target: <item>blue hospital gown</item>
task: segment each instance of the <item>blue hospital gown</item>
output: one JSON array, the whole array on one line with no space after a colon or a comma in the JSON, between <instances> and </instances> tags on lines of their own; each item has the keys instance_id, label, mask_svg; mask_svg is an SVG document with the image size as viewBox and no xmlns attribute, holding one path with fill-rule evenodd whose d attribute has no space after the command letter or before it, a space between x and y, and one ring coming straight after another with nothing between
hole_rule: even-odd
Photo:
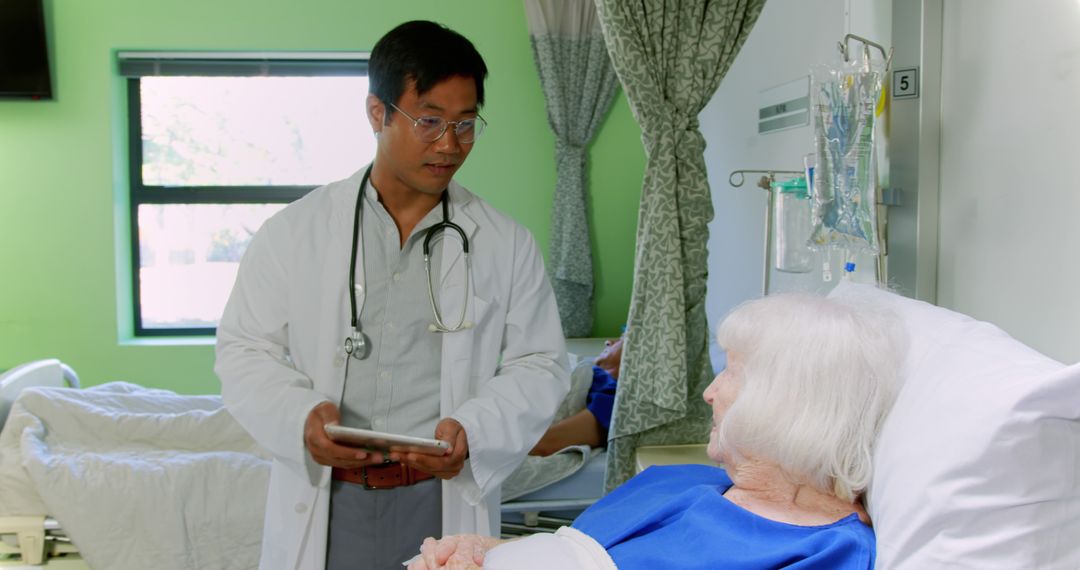
<instances>
[{"instance_id":1,"label":"blue hospital gown","mask_svg":"<svg viewBox=\"0 0 1080 570\"><path fill-rule=\"evenodd\" d=\"M586 402L586 407L596 419L605 434L609 431L617 384L617 380L605 370L597 366L593 366L593 379L588 392Z\"/></svg>"},{"instance_id":2,"label":"blue hospital gown","mask_svg":"<svg viewBox=\"0 0 1080 570\"><path fill-rule=\"evenodd\" d=\"M608 552L620 570L669 568L686 569L763 570L777 568L836 570L866 570L874 568L875 542L873 531L853 514L833 524L807 527L773 521L749 512L721 496L733 484L724 469L704 465L653 466L610 493L579 516L572 526L598 541Z\"/></svg>"}]
</instances>

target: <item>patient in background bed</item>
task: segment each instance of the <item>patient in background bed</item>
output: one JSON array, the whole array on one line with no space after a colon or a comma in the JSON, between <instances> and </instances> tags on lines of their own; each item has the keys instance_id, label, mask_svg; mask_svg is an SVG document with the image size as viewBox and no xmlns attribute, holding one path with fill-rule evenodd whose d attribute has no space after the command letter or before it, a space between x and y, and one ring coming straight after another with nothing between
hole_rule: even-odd
<instances>
[{"instance_id":1,"label":"patient in background bed","mask_svg":"<svg viewBox=\"0 0 1080 570\"><path fill-rule=\"evenodd\" d=\"M572 445L588 445L593 448L606 446L607 435L610 424L625 334L619 338L606 341L605 348L594 361L592 366L593 378L586 400L586 407L575 414L551 425L540 440L529 453L530 455L547 456Z\"/></svg>"},{"instance_id":2,"label":"patient in background bed","mask_svg":"<svg viewBox=\"0 0 1080 570\"><path fill-rule=\"evenodd\" d=\"M727 350L728 364L703 393L713 412L707 453L724 467L680 465L650 467L580 514L573 526L508 542L470 534L426 540L410 569L476 568L528 570L534 568L721 568L755 570L796 566L803 569L873 569L876 542L860 497L870 483L874 442L899 390L899 370L908 342L897 317L882 310L811 295L791 294L771 296L740 305L722 322L718 342Z\"/></svg>"}]
</instances>

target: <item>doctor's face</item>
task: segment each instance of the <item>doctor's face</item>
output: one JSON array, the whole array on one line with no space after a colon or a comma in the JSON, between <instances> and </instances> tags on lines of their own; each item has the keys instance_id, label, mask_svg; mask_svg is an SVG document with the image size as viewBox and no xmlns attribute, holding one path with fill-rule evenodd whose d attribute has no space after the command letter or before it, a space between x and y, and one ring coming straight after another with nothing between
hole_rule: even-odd
<instances>
[{"instance_id":1,"label":"doctor's face","mask_svg":"<svg viewBox=\"0 0 1080 570\"><path fill-rule=\"evenodd\" d=\"M455 132L455 124L449 124L442 136L432 142L425 142L420 134L424 126L413 127L417 119L437 117L449 122L478 118L478 107L475 79L463 76L453 76L437 84L429 91L423 94L416 93L415 84L412 80L394 108L369 94L367 103L369 119L373 128L378 134L376 160L371 179L380 192L407 195L415 192L436 196L447 186L472 149L473 142L463 143Z\"/></svg>"},{"instance_id":2,"label":"doctor's face","mask_svg":"<svg viewBox=\"0 0 1080 570\"><path fill-rule=\"evenodd\" d=\"M730 459L729 454L720 446L718 438L718 427L740 392L742 384L742 366L741 359L737 353L729 351L727 355L727 365L706 389L703 394L704 399L712 408L713 423L707 448L707 453L711 459L720 463L728 463Z\"/></svg>"}]
</instances>

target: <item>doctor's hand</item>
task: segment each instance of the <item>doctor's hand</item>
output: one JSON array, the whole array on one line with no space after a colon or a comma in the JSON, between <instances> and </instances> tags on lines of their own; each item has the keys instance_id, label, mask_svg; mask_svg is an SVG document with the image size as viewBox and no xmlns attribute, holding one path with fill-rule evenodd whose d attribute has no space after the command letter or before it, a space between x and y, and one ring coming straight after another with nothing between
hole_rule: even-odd
<instances>
[{"instance_id":1,"label":"doctor's hand","mask_svg":"<svg viewBox=\"0 0 1080 570\"><path fill-rule=\"evenodd\" d=\"M304 439L306 447L314 460L318 463L324 465L349 469L383 462L383 455L378 452L368 452L358 448L340 445L329 438L323 426L330 423L340 423L340 411L332 402L322 402L312 409L306 420L304 430Z\"/></svg>"},{"instance_id":2,"label":"doctor's hand","mask_svg":"<svg viewBox=\"0 0 1080 570\"><path fill-rule=\"evenodd\" d=\"M441 479L450 479L458 475L464 467L464 462L468 455L469 448L466 433L462 425L458 421L451 418L443 418L436 426L433 438L449 442L451 446L449 453L442 456L438 456L416 453L407 453L395 451L390 452L390 460L399 461L416 469L432 474Z\"/></svg>"}]
</instances>

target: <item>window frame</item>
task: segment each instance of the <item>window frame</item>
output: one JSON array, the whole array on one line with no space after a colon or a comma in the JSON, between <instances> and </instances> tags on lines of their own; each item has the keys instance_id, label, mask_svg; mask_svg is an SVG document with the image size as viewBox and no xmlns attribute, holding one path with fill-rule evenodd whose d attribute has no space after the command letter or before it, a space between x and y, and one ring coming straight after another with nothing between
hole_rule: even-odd
<instances>
[{"instance_id":1,"label":"window frame","mask_svg":"<svg viewBox=\"0 0 1080 570\"><path fill-rule=\"evenodd\" d=\"M144 327L141 300L139 222L138 211L142 204L190 205L195 204L266 204L291 203L315 189L317 185L169 186L144 184L142 176L143 165L141 79L145 77L191 75L232 77L255 76L290 76L367 75L368 52L118 52L119 73L126 80L128 171L128 185L132 328L134 338L181 337L206 337L216 335L216 327Z\"/></svg>"}]
</instances>

